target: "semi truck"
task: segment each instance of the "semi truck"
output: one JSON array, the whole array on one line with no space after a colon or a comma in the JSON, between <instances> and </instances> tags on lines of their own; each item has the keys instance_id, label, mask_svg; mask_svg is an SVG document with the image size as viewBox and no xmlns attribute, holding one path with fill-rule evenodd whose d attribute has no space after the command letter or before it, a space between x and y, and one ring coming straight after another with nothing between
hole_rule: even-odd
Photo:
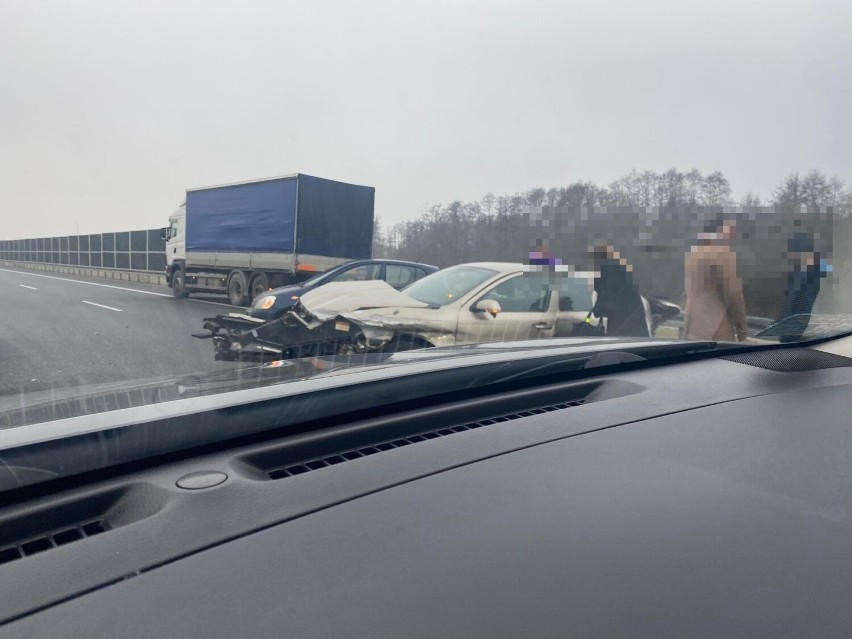
<instances>
[{"instance_id":1,"label":"semi truck","mask_svg":"<svg viewBox=\"0 0 852 639\"><path fill-rule=\"evenodd\" d=\"M187 190L185 199L161 233L166 242L166 279L176 298L182 298L194 293L225 293L234 306L245 306L268 289L295 283L347 261L371 258L375 189L302 174L284 176Z\"/></svg>"}]
</instances>

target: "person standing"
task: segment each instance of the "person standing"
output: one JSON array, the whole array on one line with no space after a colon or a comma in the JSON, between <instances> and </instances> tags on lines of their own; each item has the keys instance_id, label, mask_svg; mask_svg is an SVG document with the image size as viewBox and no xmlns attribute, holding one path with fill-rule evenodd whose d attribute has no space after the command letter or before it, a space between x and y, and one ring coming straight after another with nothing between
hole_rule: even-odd
<instances>
[{"instance_id":1,"label":"person standing","mask_svg":"<svg viewBox=\"0 0 852 639\"><path fill-rule=\"evenodd\" d=\"M730 246L736 230L735 222L717 218L704 228L704 233L700 234L697 243L685 257L685 338L689 340L744 341L748 336L742 281L737 272L737 256Z\"/></svg>"},{"instance_id":2,"label":"person standing","mask_svg":"<svg viewBox=\"0 0 852 639\"><path fill-rule=\"evenodd\" d=\"M819 254L815 250L813 238L809 235L804 233L796 233L788 242L787 256L791 266L787 276L787 283L780 320L796 315L810 315L820 290L821 278L825 276L823 269L823 263ZM800 340L809 323L803 317L801 322L790 327L790 333L780 336L780 341L786 343Z\"/></svg>"},{"instance_id":3,"label":"person standing","mask_svg":"<svg viewBox=\"0 0 852 639\"><path fill-rule=\"evenodd\" d=\"M646 309L634 280L632 267L612 246L596 246L592 252L595 263L595 268L599 273L595 280L594 289L597 296L592 312L597 317L607 317L606 336L650 337Z\"/></svg>"}]
</instances>

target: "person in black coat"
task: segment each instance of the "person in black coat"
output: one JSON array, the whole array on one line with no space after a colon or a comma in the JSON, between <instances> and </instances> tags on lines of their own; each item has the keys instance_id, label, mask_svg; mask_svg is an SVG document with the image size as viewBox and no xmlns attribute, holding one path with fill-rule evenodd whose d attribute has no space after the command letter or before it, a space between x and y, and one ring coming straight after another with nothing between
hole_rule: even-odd
<instances>
[{"instance_id":1,"label":"person in black coat","mask_svg":"<svg viewBox=\"0 0 852 639\"><path fill-rule=\"evenodd\" d=\"M819 254L815 251L813 237L803 233L797 233L788 242L788 249L787 253L791 268L787 276L787 282L781 315L781 319L796 315L810 315L820 290L821 279L824 275L821 268L821 262ZM793 342L801 339L808 323L804 316L799 323L791 326L788 333L780 337L780 342Z\"/></svg>"},{"instance_id":2,"label":"person in black coat","mask_svg":"<svg viewBox=\"0 0 852 639\"><path fill-rule=\"evenodd\" d=\"M607 317L607 336L650 337L645 308L637 286L634 282L632 266L610 246L596 246L592 252L595 263L595 269L599 274L595 280L594 288L597 298L592 312L597 317Z\"/></svg>"}]
</instances>

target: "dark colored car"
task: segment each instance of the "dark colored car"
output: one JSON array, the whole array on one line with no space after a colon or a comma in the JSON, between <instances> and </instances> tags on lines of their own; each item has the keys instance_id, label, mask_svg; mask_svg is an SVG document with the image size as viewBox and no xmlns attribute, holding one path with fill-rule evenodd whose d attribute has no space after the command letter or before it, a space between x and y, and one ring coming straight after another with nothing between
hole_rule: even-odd
<instances>
[{"instance_id":1,"label":"dark colored car","mask_svg":"<svg viewBox=\"0 0 852 639\"><path fill-rule=\"evenodd\" d=\"M289 310L304 293L319 286L333 282L368 280L382 280L399 290L424 277L438 270L437 266L398 260L375 259L354 261L346 263L317 275L301 283L272 290L263 295L257 297L248 311L248 315L268 320L276 319Z\"/></svg>"}]
</instances>

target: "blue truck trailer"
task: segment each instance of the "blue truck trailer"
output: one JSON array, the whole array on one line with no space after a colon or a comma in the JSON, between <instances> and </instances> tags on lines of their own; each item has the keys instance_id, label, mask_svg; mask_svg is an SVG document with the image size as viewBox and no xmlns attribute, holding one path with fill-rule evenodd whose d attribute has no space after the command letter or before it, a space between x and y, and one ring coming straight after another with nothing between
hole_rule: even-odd
<instances>
[{"instance_id":1,"label":"blue truck trailer","mask_svg":"<svg viewBox=\"0 0 852 639\"><path fill-rule=\"evenodd\" d=\"M227 293L232 304L243 306L268 289L297 282L348 260L371 258L375 189L301 174L187 190L185 202L169 219L170 225L162 230L166 242L166 275L176 297L185 297L193 292Z\"/></svg>"}]
</instances>

